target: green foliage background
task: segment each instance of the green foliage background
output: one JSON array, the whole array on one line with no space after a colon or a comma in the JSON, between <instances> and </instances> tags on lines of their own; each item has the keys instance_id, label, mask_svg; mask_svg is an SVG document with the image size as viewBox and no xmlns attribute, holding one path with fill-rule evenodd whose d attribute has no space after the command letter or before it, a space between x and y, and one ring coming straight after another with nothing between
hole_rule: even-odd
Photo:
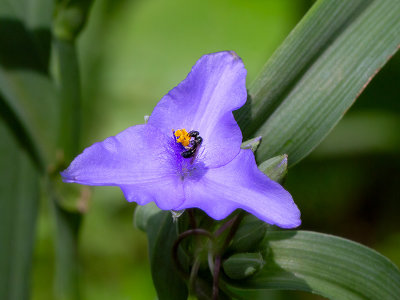
<instances>
[{"instance_id":1,"label":"green foliage background","mask_svg":"<svg viewBox=\"0 0 400 300\"><path fill-rule=\"evenodd\" d=\"M78 58L81 65L83 104L83 131L81 135L81 149L133 125L143 123L143 116L148 115L161 97L184 78L196 60L203 54L223 50L234 50L241 56L248 71L248 83L252 82L265 62L311 5L312 1L211 0L197 1L171 0L96 0L93 5L87 25L78 40ZM376 77L326 140L306 159L289 170L286 187L292 194L302 213L303 224L301 228L334 234L360 242L377 250L400 266L400 226L397 215L400 208L400 195L398 187L400 180L400 104L399 99L400 57L398 53ZM127 203L119 189L112 187L97 187L92 189L90 207L83 221L80 239L80 270L83 299L154 299L156 294L151 280L145 234L131 226L134 204ZM33 300L53 299L54 244L53 239L54 227L47 204L42 198L38 221L33 266ZM314 295L290 292L269 292L275 299L317 299Z\"/></svg>"}]
</instances>

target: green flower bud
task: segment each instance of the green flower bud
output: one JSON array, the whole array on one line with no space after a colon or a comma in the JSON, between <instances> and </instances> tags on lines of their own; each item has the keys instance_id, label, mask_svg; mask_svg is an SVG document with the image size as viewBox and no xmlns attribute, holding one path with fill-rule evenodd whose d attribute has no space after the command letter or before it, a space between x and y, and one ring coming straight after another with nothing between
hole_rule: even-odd
<instances>
[{"instance_id":1,"label":"green flower bud","mask_svg":"<svg viewBox=\"0 0 400 300\"><path fill-rule=\"evenodd\" d=\"M146 232L147 223L150 217L161 211L156 205L153 201L143 206L137 205L137 206L134 213L134 226L144 232Z\"/></svg>"},{"instance_id":2,"label":"green flower bud","mask_svg":"<svg viewBox=\"0 0 400 300\"><path fill-rule=\"evenodd\" d=\"M287 154L283 154L272 158L265 161L258 166L259 169L271 179L279 183L281 183L285 180L287 173L288 162L288 158Z\"/></svg>"},{"instance_id":3,"label":"green flower bud","mask_svg":"<svg viewBox=\"0 0 400 300\"><path fill-rule=\"evenodd\" d=\"M58 0L55 10L54 24L53 28L54 34L58 39L68 41L74 41L83 28L87 20L87 16L93 0L83 0L79 1L75 0L70 0L64 1Z\"/></svg>"},{"instance_id":4,"label":"green flower bud","mask_svg":"<svg viewBox=\"0 0 400 300\"><path fill-rule=\"evenodd\" d=\"M257 272L264 266L265 262L261 254L259 253L239 253L233 255L223 262L223 269L225 273L228 277L236 280L241 279L247 278L247 277L251 276Z\"/></svg>"}]
</instances>

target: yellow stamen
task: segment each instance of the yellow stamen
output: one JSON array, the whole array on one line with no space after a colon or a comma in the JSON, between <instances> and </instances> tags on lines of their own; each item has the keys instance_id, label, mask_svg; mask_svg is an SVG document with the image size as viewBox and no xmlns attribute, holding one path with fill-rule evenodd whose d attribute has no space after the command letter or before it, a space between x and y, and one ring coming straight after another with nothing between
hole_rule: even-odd
<instances>
[{"instance_id":1,"label":"yellow stamen","mask_svg":"<svg viewBox=\"0 0 400 300\"><path fill-rule=\"evenodd\" d=\"M174 130L174 135L175 135L177 139L175 140L179 143L180 143L185 147L187 147L189 145L190 141L191 138L186 130L187 129L180 129L175 131Z\"/></svg>"}]
</instances>

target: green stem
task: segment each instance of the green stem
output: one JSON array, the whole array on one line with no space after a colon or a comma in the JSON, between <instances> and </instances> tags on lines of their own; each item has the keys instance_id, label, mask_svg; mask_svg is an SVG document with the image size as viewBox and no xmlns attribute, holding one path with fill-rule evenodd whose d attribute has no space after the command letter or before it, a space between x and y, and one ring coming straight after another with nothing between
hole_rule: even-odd
<instances>
[{"instance_id":1,"label":"green stem","mask_svg":"<svg viewBox=\"0 0 400 300\"><path fill-rule=\"evenodd\" d=\"M219 280L220 274L221 263L222 255L224 251L228 246L235 234L242 220L245 215L245 212L241 210L238 214L221 226L215 233L215 237L219 236L229 228L229 232L223 242L223 246L217 250L217 252L213 255L209 253L209 260L210 270L213 276L212 300L217 300L219 296L220 288ZM214 256L214 258L211 257Z\"/></svg>"},{"instance_id":2,"label":"green stem","mask_svg":"<svg viewBox=\"0 0 400 300\"><path fill-rule=\"evenodd\" d=\"M78 60L74 41L68 41L55 38L54 43L54 47L58 61L58 69L59 67L58 79L60 87L61 97L62 102L61 107L59 139L58 145L59 149L63 151L65 161L69 163L78 153L79 149L79 144L81 120L81 92L79 70Z\"/></svg>"},{"instance_id":3,"label":"green stem","mask_svg":"<svg viewBox=\"0 0 400 300\"><path fill-rule=\"evenodd\" d=\"M201 261L200 257L196 257L196 258L191 269L189 280L189 288L190 292L195 291L195 282L197 278L198 271L201 263Z\"/></svg>"},{"instance_id":4,"label":"green stem","mask_svg":"<svg viewBox=\"0 0 400 300\"><path fill-rule=\"evenodd\" d=\"M217 300L219 295L219 277L221 265L221 255L217 254L214 261L213 281L212 296L212 300Z\"/></svg>"},{"instance_id":5,"label":"green stem","mask_svg":"<svg viewBox=\"0 0 400 300\"><path fill-rule=\"evenodd\" d=\"M74 41L64 40L54 37L54 50L57 58L58 74L58 82L60 87L61 99L60 123L58 147L62 154L62 159L60 163L62 169L78 154L79 148L81 109L81 95L79 70L76 49ZM55 285L55 298L59 300L76 300L80 299L79 285L79 276L78 271L79 267L77 250L78 246L78 234L82 218L82 214L77 209L71 211L66 209L62 204L64 202L62 198L72 198L64 193L53 197L54 214L56 221L56 232L55 236L56 256ZM51 184L55 187L59 186L56 182L61 179L57 176ZM58 191L54 191L53 195Z\"/></svg>"},{"instance_id":6,"label":"green stem","mask_svg":"<svg viewBox=\"0 0 400 300\"><path fill-rule=\"evenodd\" d=\"M78 252L78 248L77 250L79 230L82 219L82 215L77 212L69 212L64 209L54 200L54 209L56 220L56 266L55 291L55 298L59 300L76 300L80 299L78 272L79 274Z\"/></svg>"},{"instance_id":7,"label":"green stem","mask_svg":"<svg viewBox=\"0 0 400 300\"><path fill-rule=\"evenodd\" d=\"M186 238L193 235L197 236L199 235L208 237L210 240L214 240L214 236L209 232L207 230L201 229L191 229L181 233L175 241L173 245L172 252L172 256L176 267L178 271L179 271L183 278L188 279L190 277L186 272L182 266L179 260L178 254L178 250L181 242Z\"/></svg>"},{"instance_id":8,"label":"green stem","mask_svg":"<svg viewBox=\"0 0 400 300\"><path fill-rule=\"evenodd\" d=\"M64 1L57 1L53 22L53 41L57 70L56 78L59 83L61 98L60 122L58 148L62 154L61 167L70 163L80 150L79 144L81 127L81 91L79 67L76 45L76 39L86 23L92 0L85 0L79 1L68 0ZM55 276L56 298L62 300L66 299L73 300L79 299L78 273L78 236L82 215L76 206L71 211L64 206L65 200L53 195L56 224L56 272ZM56 187L59 176L49 184ZM72 193L61 197L77 197Z\"/></svg>"},{"instance_id":9,"label":"green stem","mask_svg":"<svg viewBox=\"0 0 400 300\"><path fill-rule=\"evenodd\" d=\"M234 220L230 228L230 230L224 242L224 247L223 245L222 249L225 250L233 238L235 234L238 229L241 222L246 214L245 211L241 210L240 210L239 214L235 216Z\"/></svg>"}]
</instances>

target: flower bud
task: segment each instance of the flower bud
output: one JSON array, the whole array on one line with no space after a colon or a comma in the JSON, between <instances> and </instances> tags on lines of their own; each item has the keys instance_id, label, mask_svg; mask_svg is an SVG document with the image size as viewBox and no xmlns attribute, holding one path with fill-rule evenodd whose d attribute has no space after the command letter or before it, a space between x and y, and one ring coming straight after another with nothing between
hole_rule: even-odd
<instances>
[{"instance_id":1,"label":"flower bud","mask_svg":"<svg viewBox=\"0 0 400 300\"><path fill-rule=\"evenodd\" d=\"M150 217L161 211L156 205L153 201L143 206L139 205L137 205L137 206L134 213L134 226L144 232L146 231L147 223Z\"/></svg>"},{"instance_id":2,"label":"flower bud","mask_svg":"<svg viewBox=\"0 0 400 300\"><path fill-rule=\"evenodd\" d=\"M223 269L226 275L230 278L238 280L246 278L254 274L260 270L264 266L265 262L261 254L259 253L239 253L233 255L226 260L223 264Z\"/></svg>"},{"instance_id":3,"label":"flower bud","mask_svg":"<svg viewBox=\"0 0 400 300\"><path fill-rule=\"evenodd\" d=\"M288 158L287 154L283 154L272 158L265 161L258 166L259 169L271 179L279 183L282 183L285 179L287 174Z\"/></svg>"}]
</instances>

